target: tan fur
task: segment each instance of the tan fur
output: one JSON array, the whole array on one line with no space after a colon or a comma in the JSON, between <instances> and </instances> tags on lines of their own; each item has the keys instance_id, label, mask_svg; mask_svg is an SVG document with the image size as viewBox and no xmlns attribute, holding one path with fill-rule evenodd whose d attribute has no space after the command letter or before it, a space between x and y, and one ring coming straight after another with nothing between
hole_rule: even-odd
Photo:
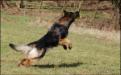
<instances>
[{"instance_id":1,"label":"tan fur","mask_svg":"<svg viewBox=\"0 0 121 75\"><path fill-rule=\"evenodd\" d=\"M72 47L72 45L69 39L67 38L63 38L65 39L60 39L59 44L61 45L65 45L67 47Z\"/></svg>"},{"instance_id":2,"label":"tan fur","mask_svg":"<svg viewBox=\"0 0 121 75\"><path fill-rule=\"evenodd\" d=\"M19 62L18 66L24 66L28 67L32 64L32 60L30 59L25 58L23 59L22 59L20 63Z\"/></svg>"},{"instance_id":3,"label":"tan fur","mask_svg":"<svg viewBox=\"0 0 121 75\"><path fill-rule=\"evenodd\" d=\"M71 19L69 17L65 17L60 19L59 20L58 22L60 23L58 24L65 25L65 23L69 20Z\"/></svg>"}]
</instances>

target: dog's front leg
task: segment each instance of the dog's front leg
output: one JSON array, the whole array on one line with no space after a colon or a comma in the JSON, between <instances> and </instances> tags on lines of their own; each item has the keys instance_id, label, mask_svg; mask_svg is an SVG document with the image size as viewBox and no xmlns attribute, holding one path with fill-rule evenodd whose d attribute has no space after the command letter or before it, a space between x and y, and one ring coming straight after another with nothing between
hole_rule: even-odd
<instances>
[{"instance_id":1,"label":"dog's front leg","mask_svg":"<svg viewBox=\"0 0 121 75\"><path fill-rule=\"evenodd\" d=\"M67 48L71 49L72 47L72 45L69 39L67 38L63 38L65 39L61 39L59 42L59 44L63 46L64 49L68 49Z\"/></svg>"}]
</instances>

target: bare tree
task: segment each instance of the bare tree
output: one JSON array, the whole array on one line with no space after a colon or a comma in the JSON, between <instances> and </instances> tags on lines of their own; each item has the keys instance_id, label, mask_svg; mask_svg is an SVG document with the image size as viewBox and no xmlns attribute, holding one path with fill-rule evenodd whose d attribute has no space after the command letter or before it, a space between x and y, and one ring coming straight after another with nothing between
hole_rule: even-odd
<instances>
[{"instance_id":1,"label":"bare tree","mask_svg":"<svg viewBox=\"0 0 121 75\"><path fill-rule=\"evenodd\" d=\"M25 7L24 2L24 0L21 0L20 4L20 8L24 8Z\"/></svg>"},{"instance_id":2,"label":"bare tree","mask_svg":"<svg viewBox=\"0 0 121 75\"><path fill-rule=\"evenodd\" d=\"M0 3L2 8L8 8L9 6L9 5L6 0L1 0Z\"/></svg>"}]
</instances>

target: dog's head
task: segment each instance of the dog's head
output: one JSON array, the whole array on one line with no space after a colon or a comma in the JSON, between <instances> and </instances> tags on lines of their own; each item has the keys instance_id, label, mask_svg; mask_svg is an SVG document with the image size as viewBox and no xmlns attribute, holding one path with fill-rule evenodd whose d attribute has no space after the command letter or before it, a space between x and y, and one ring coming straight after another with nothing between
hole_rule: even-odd
<instances>
[{"instance_id":1,"label":"dog's head","mask_svg":"<svg viewBox=\"0 0 121 75\"><path fill-rule=\"evenodd\" d=\"M79 11L73 12L69 12L65 10L63 10L64 14L64 16L65 16L76 19L76 18L80 17Z\"/></svg>"}]
</instances>

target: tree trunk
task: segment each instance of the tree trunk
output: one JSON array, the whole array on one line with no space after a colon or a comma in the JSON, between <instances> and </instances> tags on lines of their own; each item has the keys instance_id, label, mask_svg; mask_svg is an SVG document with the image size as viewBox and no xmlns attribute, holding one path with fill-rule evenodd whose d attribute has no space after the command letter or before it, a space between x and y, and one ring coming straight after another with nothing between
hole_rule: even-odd
<instances>
[{"instance_id":1,"label":"tree trunk","mask_svg":"<svg viewBox=\"0 0 121 75\"><path fill-rule=\"evenodd\" d=\"M20 8L24 8L25 7L24 2L24 0L21 0L20 4Z\"/></svg>"},{"instance_id":2,"label":"tree trunk","mask_svg":"<svg viewBox=\"0 0 121 75\"><path fill-rule=\"evenodd\" d=\"M119 5L120 3L119 8L119 21L120 31L121 29L121 0L120 2Z\"/></svg>"},{"instance_id":3,"label":"tree trunk","mask_svg":"<svg viewBox=\"0 0 121 75\"><path fill-rule=\"evenodd\" d=\"M8 4L6 0L1 0L0 3L2 8L8 8Z\"/></svg>"}]
</instances>

